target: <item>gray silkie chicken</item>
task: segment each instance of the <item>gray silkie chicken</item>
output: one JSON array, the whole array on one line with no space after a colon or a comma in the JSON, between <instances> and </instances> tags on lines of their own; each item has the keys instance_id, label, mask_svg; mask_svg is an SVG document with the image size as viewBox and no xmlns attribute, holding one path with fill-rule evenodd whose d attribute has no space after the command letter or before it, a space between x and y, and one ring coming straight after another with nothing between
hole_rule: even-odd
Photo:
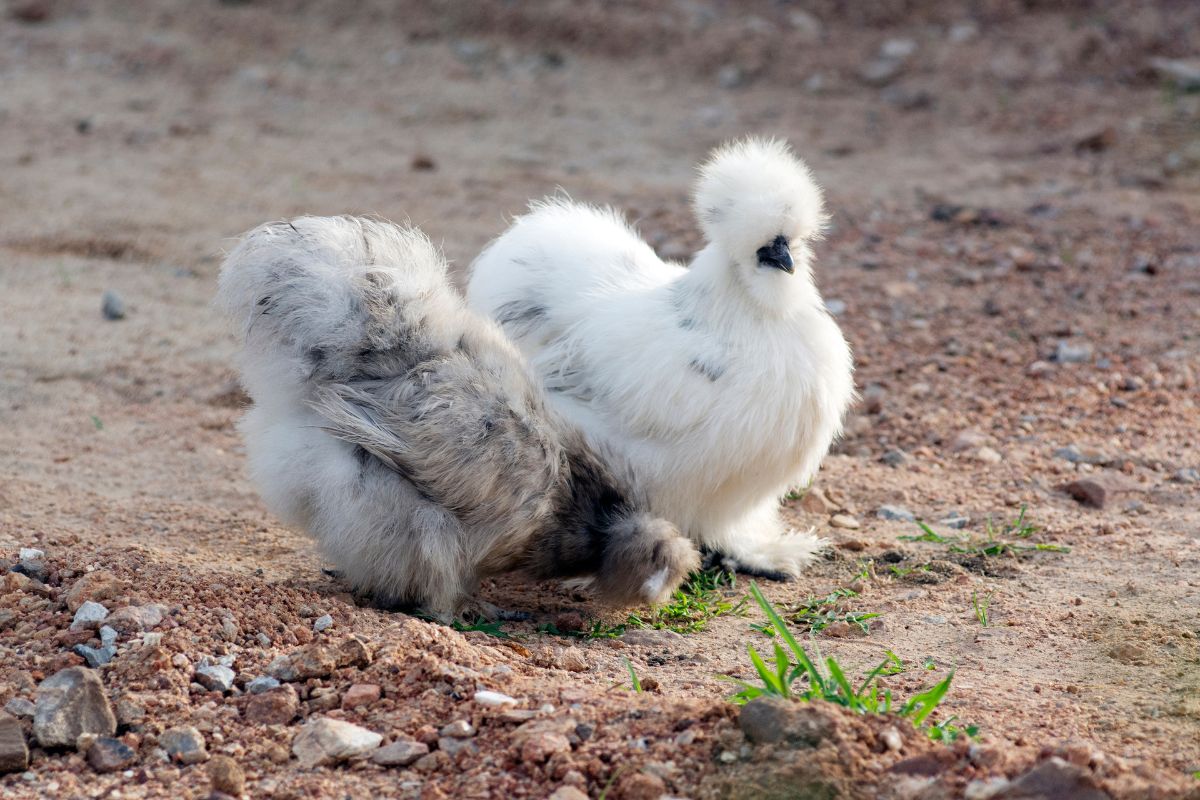
<instances>
[{"instance_id":1,"label":"gray silkie chicken","mask_svg":"<svg viewBox=\"0 0 1200 800\"><path fill-rule=\"evenodd\" d=\"M468 310L448 280L445 261L421 232L370 219L304 217L251 230L226 258L219 281L218 304L236 320L245 339L239 362L242 380L255 403L241 423L252 475L271 510L286 522L310 533L355 588L390 606L415 606L444 620L459 612L485 576L519 570L537 578L588 579L602 601L616 606L661 602L699 562L695 547L669 523L645 513L645 502L589 448L581 435L549 409L522 356L495 324Z\"/></svg>"}]
</instances>

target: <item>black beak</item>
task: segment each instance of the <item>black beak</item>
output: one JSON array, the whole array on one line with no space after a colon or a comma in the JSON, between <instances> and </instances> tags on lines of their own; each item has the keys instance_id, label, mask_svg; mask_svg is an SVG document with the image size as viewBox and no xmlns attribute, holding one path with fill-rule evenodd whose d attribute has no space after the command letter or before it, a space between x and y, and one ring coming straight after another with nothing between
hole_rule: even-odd
<instances>
[{"instance_id":1,"label":"black beak","mask_svg":"<svg viewBox=\"0 0 1200 800\"><path fill-rule=\"evenodd\" d=\"M770 245L760 248L756 254L760 266L778 269L790 274L794 274L794 264L790 252L788 240L783 236L779 234Z\"/></svg>"}]
</instances>

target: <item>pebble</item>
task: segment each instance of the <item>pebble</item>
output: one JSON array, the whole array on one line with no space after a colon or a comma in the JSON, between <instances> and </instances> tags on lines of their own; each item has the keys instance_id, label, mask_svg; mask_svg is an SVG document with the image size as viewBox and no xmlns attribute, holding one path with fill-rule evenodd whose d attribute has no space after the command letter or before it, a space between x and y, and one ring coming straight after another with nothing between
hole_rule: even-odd
<instances>
[{"instance_id":1,"label":"pebble","mask_svg":"<svg viewBox=\"0 0 1200 800\"><path fill-rule=\"evenodd\" d=\"M877 510L877 516L882 519L887 520L909 522L915 521L914 513L902 506L884 505Z\"/></svg>"},{"instance_id":2,"label":"pebble","mask_svg":"<svg viewBox=\"0 0 1200 800\"><path fill-rule=\"evenodd\" d=\"M580 789L574 786L564 785L555 790L549 797L548 800L588 800L588 795Z\"/></svg>"},{"instance_id":3,"label":"pebble","mask_svg":"<svg viewBox=\"0 0 1200 800\"><path fill-rule=\"evenodd\" d=\"M1091 361L1093 354L1093 350L1090 344L1084 343L1072 343L1066 340L1059 340L1055 351L1054 360L1060 363L1083 363Z\"/></svg>"},{"instance_id":4,"label":"pebble","mask_svg":"<svg viewBox=\"0 0 1200 800\"><path fill-rule=\"evenodd\" d=\"M198 667L193 676L193 680L209 691L229 692L233 687L236 674L232 668L218 664Z\"/></svg>"},{"instance_id":5,"label":"pebble","mask_svg":"<svg viewBox=\"0 0 1200 800\"><path fill-rule=\"evenodd\" d=\"M898 467L904 464L908 459L908 455L902 450L897 448L886 451L880 458L881 463L893 467Z\"/></svg>"},{"instance_id":6,"label":"pebble","mask_svg":"<svg viewBox=\"0 0 1200 800\"><path fill-rule=\"evenodd\" d=\"M341 700L341 706L345 709L350 709L362 706L368 706L378 701L381 696L381 686L372 684L354 684L346 691Z\"/></svg>"},{"instance_id":7,"label":"pebble","mask_svg":"<svg viewBox=\"0 0 1200 800\"><path fill-rule=\"evenodd\" d=\"M99 570L86 574L74 582L64 595L65 600L68 610L74 613L85 602L90 600L97 602L117 598L125 589L125 584L112 573L105 570Z\"/></svg>"},{"instance_id":8,"label":"pebble","mask_svg":"<svg viewBox=\"0 0 1200 800\"><path fill-rule=\"evenodd\" d=\"M999 452L992 448L984 446L978 449L974 455L976 460L984 463L995 464L1003 461L1003 457Z\"/></svg>"},{"instance_id":9,"label":"pebble","mask_svg":"<svg viewBox=\"0 0 1200 800\"><path fill-rule=\"evenodd\" d=\"M28 767L29 753L21 723L14 717L4 713L0 713L0 774L24 771Z\"/></svg>"},{"instance_id":10,"label":"pebble","mask_svg":"<svg viewBox=\"0 0 1200 800\"><path fill-rule=\"evenodd\" d=\"M930 624L939 625L946 624L947 618L942 615L928 615L922 618L922 621Z\"/></svg>"},{"instance_id":11,"label":"pebble","mask_svg":"<svg viewBox=\"0 0 1200 800\"><path fill-rule=\"evenodd\" d=\"M86 601L77 609L69 629L75 631L93 629L106 620L109 615L109 611L104 605L91 601Z\"/></svg>"},{"instance_id":12,"label":"pebble","mask_svg":"<svg viewBox=\"0 0 1200 800\"><path fill-rule=\"evenodd\" d=\"M203 762L209 758L204 737L194 726L181 726L166 730L159 737L159 746L163 748L172 760L185 765L189 765Z\"/></svg>"},{"instance_id":13,"label":"pebble","mask_svg":"<svg viewBox=\"0 0 1200 800\"><path fill-rule=\"evenodd\" d=\"M547 731L533 734L526 739L521 747L521 757L524 762L532 764L539 764L544 762L556 753L569 753L571 749L570 741L564 735Z\"/></svg>"},{"instance_id":14,"label":"pebble","mask_svg":"<svg viewBox=\"0 0 1200 800\"><path fill-rule=\"evenodd\" d=\"M804 510L810 513L822 515L829 514L837 510L836 506L832 503L821 489L815 488L811 488L804 493L800 501L800 507Z\"/></svg>"},{"instance_id":15,"label":"pebble","mask_svg":"<svg viewBox=\"0 0 1200 800\"><path fill-rule=\"evenodd\" d=\"M116 732L116 720L99 676L90 669L82 667L70 667L59 672L43 681L37 688L33 732L42 748L56 748L73 747L81 734L90 733L102 736L110 736Z\"/></svg>"},{"instance_id":16,"label":"pebble","mask_svg":"<svg viewBox=\"0 0 1200 800\"><path fill-rule=\"evenodd\" d=\"M277 657L268 665L267 670L270 676L285 682L327 677L337 667L337 660L333 651L321 643L313 643L290 654Z\"/></svg>"},{"instance_id":17,"label":"pebble","mask_svg":"<svg viewBox=\"0 0 1200 800\"><path fill-rule=\"evenodd\" d=\"M269 676L258 676L245 684L246 691L251 694L260 694L281 685L279 680Z\"/></svg>"},{"instance_id":18,"label":"pebble","mask_svg":"<svg viewBox=\"0 0 1200 800\"><path fill-rule=\"evenodd\" d=\"M966 515L956 512L954 512L946 517L938 521L938 525L953 529L965 529L970 523L970 517Z\"/></svg>"},{"instance_id":19,"label":"pebble","mask_svg":"<svg viewBox=\"0 0 1200 800\"><path fill-rule=\"evenodd\" d=\"M461 739L469 738L475 735L476 731L474 727L466 720L457 720L442 727L439 732L440 736Z\"/></svg>"},{"instance_id":20,"label":"pebble","mask_svg":"<svg viewBox=\"0 0 1200 800\"><path fill-rule=\"evenodd\" d=\"M10 700L4 705L4 711L18 718L33 718L35 711L35 706L33 702L26 698L18 697Z\"/></svg>"},{"instance_id":21,"label":"pebble","mask_svg":"<svg viewBox=\"0 0 1200 800\"><path fill-rule=\"evenodd\" d=\"M733 89L738 88L746 84L748 77L744 69L735 64L727 64L719 69L717 76L717 81L719 86L724 89Z\"/></svg>"},{"instance_id":22,"label":"pebble","mask_svg":"<svg viewBox=\"0 0 1200 800\"><path fill-rule=\"evenodd\" d=\"M881 87L891 83L901 72L903 68L903 63L897 59L883 58L877 58L869 61L861 67L858 74L861 80L870 86Z\"/></svg>"},{"instance_id":23,"label":"pebble","mask_svg":"<svg viewBox=\"0 0 1200 800\"><path fill-rule=\"evenodd\" d=\"M584 672L589 670L590 668L586 658L579 648L571 647L567 647L558 652L556 660L556 665L561 669L571 672Z\"/></svg>"},{"instance_id":24,"label":"pebble","mask_svg":"<svg viewBox=\"0 0 1200 800\"><path fill-rule=\"evenodd\" d=\"M295 689L289 685L283 685L261 691L251 695L244 709L244 718L250 723L268 725L280 725L289 723L299 712L299 698Z\"/></svg>"},{"instance_id":25,"label":"pebble","mask_svg":"<svg viewBox=\"0 0 1200 800\"><path fill-rule=\"evenodd\" d=\"M108 737L99 737L87 748L87 760L89 764L96 772L103 773L115 772L129 768L136 762L137 756L135 751L119 739Z\"/></svg>"},{"instance_id":26,"label":"pebble","mask_svg":"<svg viewBox=\"0 0 1200 800\"><path fill-rule=\"evenodd\" d=\"M473 697L474 701L481 705L489 707L499 707L516 705L518 701L514 698L498 692L487 690L476 691Z\"/></svg>"},{"instance_id":27,"label":"pebble","mask_svg":"<svg viewBox=\"0 0 1200 800\"><path fill-rule=\"evenodd\" d=\"M391 743L375 751L371 757L371 762L384 767L407 766L429 753L429 748L426 744L409 739L402 739Z\"/></svg>"},{"instance_id":28,"label":"pebble","mask_svg":"<svg viewBox=\"0 0 1200 800\"><path fill-rule=\"evenodd\" d=\"M344 721L321 717L309 721L301 728L293 741L292 750L302 767L330 765L352 758L369 754L378 748L383 736L361 727Z\"/></svg>"},{"instance_id":29,"label":"pebble","mask_svg":"<svg viewBox=\"0 0 1200 800\"><path fill-rule=\"evenodd\" d=\"M847 514L835 514L830 518L829 523L831 527L843 529L855 530L860 528L860 523L856 518Z\"/></svg>"},{"instance_id":30,"label":"pebble","mask_svg":"<svg viewBox=\"0 0 1200 800\"><path fill-rule=\"evenodd\" d=\"M99 637L104 648L114 647L119 637L118 632L110 626L104 625L99 630Z\"/></svg>"},{"instance_id":31,"label":"pebble","mask_svg":"<svg viewBox=\"0 0 1200 800\"><path fill-rule=\"evenodd\" d=\"M110 289L103 292L102 299L102 313L104 317L109 320L119 320L125 318L126 314L125 302L121 296L115 291Z\"/></svg>"},{"instance_id":32,"label":"pebble","mask_svg":"<svg viewBox=\"0 0 1200 800\"><path fill-rule=\"evenodd\" d=\"M314 632L320 633L332 627L334 623L333 619L331 615L326 614L321 616L314 620L313 627Z\"/></svg>"},{"instance_id":33,"label":"pebble","mask_svg":"<svg viewBox=\"0 0 1200 800\"><path fill-rule=\"evenodd\" d=\"M106 620L108 624L119 632L128 634L152 629L162 622L165 608L157 604L149 604L141 606L129 606L117 609L110 614Z\"/></svg>"},{"instance_id":34,"label":"pebble","mask_svg":"<svg viewBox=\"0 0 1200 800\"><path fill-rule=\"evenodd\" d=\"M20 562L35 561L44 559L45 555L44 551L36 548L19 548L18 554L18 558Z\"/></svg>"},{"instance_id":35,"label":"pebble","mask_svg":"<svg viewBox=\"0 0 1200 800\"><path fill-rule=\"evenodd\" d=\"M1104 508L1107 498L1107 489L1096 480L1082 479L1065 484L1061 489L1082 505L1099 509Z\"/></svg>"},{"instance_id":36,"label":"pebble","mask_svg":"<svg viewBox=\"0 0 1200 800\"><path fill-rule=\"evenodd\" d=\"M888 751L894 752L898 752L902 750L903 744L902 738L897 730L893 727L889 727L882 731L881 736Z\"/></svg>"},{"instance_id":37,"label":"pebble","mask_svg":"<svg viewBox=\"0 0 1200 800\"><path fill-rule=\"evenodd\" d=\"M240 765L232 757L219 755L212 758L208 766L209 778L214 791L235 797L241 796L245 790L245 774Z\"/></svg>"},{"instance_id":38,"label":"pebble","mask_svg":"<svg viewBox=\"0 0 1200 800\"><path fill-rule=\"evenodd\" d=\"M471 739L458 739L447 737L441 737L438 742L438 749L452 758L457 757L459 753L465 751L472 754L477 754L479 750L478 746Z\"/></svg>"},{"instance_id":39,"label":"pebble","mask_svg":"<svg viewBox=\"0 0 1200 800\"><path fill-rule=\"evenodd\" d=\"M750 743L786 743L800 746L815 747L834 733L830 722L812 706L775 698L760 697L752 700L741 708L738 720L739 727Z\"/></svg>"},{"instance_id":40,"label":"pebble","mask_svg":"<svg viewBox=\"0 0 1200 800\"><path fill-rule=\"evenodd\" d=\"M97 648L82 644L77 644L72 649L72 651L84 658L89 667L98 668L110 662L117 652L114 646L104 646Z\"/></svg>"},{"instance_id":41,"label":"pebble","mask_svg":"<svg viewBox=\"0 0 1200 800\"><path fill-rule=\"evenodd\" d=\"M1184 91L1195 91L1200 90L1200 61L1175 59L1153 58L1149 61L1150 66L1161 78L1174 84L1177 89Z\"/></svg>"},{"instance_id":42,"label":"pebble","mask_svg":"<svg viewBox=\"0 0 1200 800\"><path fill-rule=\"evenodd\" d=\"M1174 476L1174 480L1180 483L1191 484L1200 482L1200 470L1193 468L1184 468L1177 471Z\"/></svg>"}]
</instances>

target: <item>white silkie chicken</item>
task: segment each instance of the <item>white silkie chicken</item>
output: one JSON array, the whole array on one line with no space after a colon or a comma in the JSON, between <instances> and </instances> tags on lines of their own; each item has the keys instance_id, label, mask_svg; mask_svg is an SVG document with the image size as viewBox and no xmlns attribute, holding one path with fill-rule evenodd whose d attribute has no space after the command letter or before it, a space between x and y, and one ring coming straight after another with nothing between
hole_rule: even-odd
<instances>
[{"instance_id":1,"label":"white silkie chicken","mask_svg":"<svg viewBox=\"0 0 1200 800\"><path fill-rule=\"evenodd\" d=\"M450 283L441 256L421 232L367 219L305 217L252 230L224 261L217 299L243 332L240 374L255 404L241 423L252 473L271 509L286 521L311 533L356 589L387 605L415 606L446 620L468 601L482 577L519 569L540 578L590 578L601 599L614 605L662 602L700 561L694 546L673 525L644 513L645 502L546 403L521 354L493 323L470 311Z\"/></svg>"},{"instance_id":2,"label":"white silkie chicken","mask_svg":"<svg viewBox=\"0 0 1200 800\"><path fill-rule=\"evenodd\" d=\"M498 321L529 357L554 406L581 427L593 444L624 458L649 496L652 511L671 520L727 567L780 580L795 576L819 551L824 543L810 532L788 532L779 514L779 500L791 487L809 484L836 435L854 395L850 349L813 283L810 242L820 234L824 220L822 195L806 167L783 142L750 139L720 147L700 170L693 207L708 242L687 267L662 260L616 212L555 199L538 203L484 250L474 263L467 294L470 306Z\"/></svg>"}]
</instances>

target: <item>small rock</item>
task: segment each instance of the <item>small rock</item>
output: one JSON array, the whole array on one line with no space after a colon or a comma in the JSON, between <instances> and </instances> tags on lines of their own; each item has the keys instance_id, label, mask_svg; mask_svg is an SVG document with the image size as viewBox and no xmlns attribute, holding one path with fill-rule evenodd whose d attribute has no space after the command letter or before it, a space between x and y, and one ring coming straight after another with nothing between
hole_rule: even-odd
<instances>
[{"instance_id":1,"label":"small rock","mask_svg":"<svg viewBox=\"0 0 1200 800\"><path fill-rule=\"evenodd\" d=\"M371 649L363 640L356 636L350 636L339 645L335 654L335 662L337 667L348 667L352 666L363 668L369 667L373 659L373 654Z\"/></svg>"},{"instance_id":2,"label":"small rock","mask_svg":"<svg viewBox=\"0 0 1200 800\"><path fill-rule=\"evenodd\" d=\"M869 61L861 67L858 74L862 81L871 86L882 87L892 82L903 71L903 63L897 59L885 58L876 58Z\"/></svg>"},{"instance_id":3,"label":"small rock","mask_svg":"<svg viewBox=\"0 0 1200 800\"><path fill-rule=\"evenodd\" d=\"M110 662L116 653L116 648L112 646L106 646L99 648L93 648L87 645L81 644L77 644L72 649L72 651L84 658L89 667L98 668Z\"/></svg>"},{"instance_id":4,"label":"small rock","mask_svg":"<svg viewBox=\"0 0 1200 800\"><path fill-rule=\"evenodd\" d=\"M208 766L208 773L213 790L234 797L240 797L245 792L245 774L240 765L232 757L219 755L212 758Z\"/></svg>"},{"instance_id":5,"label":"small rock","mask_svg":"<svg viewBox=\"0 0 1200 800\"><path fill-rule=\"evenodd\" d=\"M548 800L588 800L588 795L580 789L574 786L564 785L555 790L549 797Z\"/></svg>"},{"instance_id":6,"label":"small rock","mask_svg":"<svg viewBox=\"0 0 1200 800\"><path fill-rule=\"evenodd\" d=\"M20 562L38 561L44 559L45 555L45 551L35 548L19 548L18 554L18 558Z\"/></svg>"},{"instance_id":7,"label":"small rock","mask_svg":"<svg viewBox=\"0 0 1200 800\"><path fill-rule=\"evenodd\" d=\"M658 800L668 793L665 782L660 777L644 772L627 774L618 781L616 787L618 796L624 800Z\"/></svg>"},{"instance_id":8,"label":"small rock","mask_svg":"<svg viewBox=\"0 0 1200 800\"><path fill-rule=\"evenodd\" d=\"M588 671L590 667L585 656L579 648L571 647L567 647L562 649L557 655L556 664L559 668L571 672L583 672Z\"/></svg>"},{"instance_id":9,"label":"small rock","mask_svg":"<svg viewBox=\"0 0 1200 800\"><path fill-rule=\"evenodd\" d=\"M759 697L742 706L739 716L739 726L748 740L754 744L784 742L799 746L814 747L831 736L833 731L830 721L818 713L813 706L775 698Z\"/></svg>"},{"instance_id":10,"label":"small rock","mask_svg":"<svg viewBox=\"0 0 1200 800\"><path fill-rule=\"evenodd\" d=\"M854 517L847 514L835 514L830 518L829 523L831 527L842 529L855 530L860 528L860 522Z\"/></svg>"},{"instance_id":11,"label":"small rock","mask_svg":"<svg viewBox=\"0 0 1200 800\"><path fill-rule=\"evenodd\" d=\"M125 318L126 314L125 303L122 297L115 291L110 289L104 291L102 298L102 313L104 317L109 320L119 320Z\"/></svg>"},{"instance_id":12,"label":"small rock","mask_svg":"<svg viewBox=\"0 0 1200 800\"><path fill-rule=\"evenodd\" d=\"M341 706L345 709L351 709L362 706L368 706L378 701L381 696L381 686L372 684L353 684L342 697Z\"/></svg>"},{"instance_id":13,"label":"small rock","mask_svg":"<svg viewBox=\"0 0 1200 800\"><path fill-rule=\"evenodd\" d=\"M476 691L473 697L474 701L481 705L489 707L499 707L516 705L518 701L514 698L498 692L487 690Z\"/></svg>"},{"instance_id":14,"label":"small rock","mask_svg":"<svg viewBox=\"0 0 1200 800\"><path fill-rule=\"evenodd\" d=\"M992 448L984 446L979 448L975 453L974 458L979 462L991 464L996 464L1003 461L1003 457L999 452Z\"/></svg>"},{"instance_id":15,"label":"small rock","mask_svg":"<svg viewBox=\"0 0 1200 800\"><path fill-rule=\"evenodd\" d=\"M112 612L105 621L120 633L129 634L152 629L161 623L163 619L165 608L157 604L149 604L141 606L119 608Z\"/></svg>"},{"instance_id":16,"label":"small rock","mask_svg":"<svg viewBox=\"0 0 1200 800\"><path fill-rule=\"evenodd\" d=\"M455 759L460 753L465 751L473 755L479 752L478 744L469 739L459 739L448 737L441 737L438 742L438 750Z\"/></svg>"},{"instance_id":17,"label":"small rock","mask_svg":"<svg viewBox=\"0 0 1200 800\"><path fill-rule=\"evenodd\" d=\"M1192 484L1200 482L1200 470L1193 468L1184 468L1177 471L1173 477L1176 482L1187 484Z\"/></svg>"},{"instance_id":18,"label":"small rock","mask_svg":"<svg viewBox=\"0 0 1200 800\"><path fill-rule=\"evenodd\" d=\"M544 762L556 753L569 753L571 749L570 741L563 735L550 732L541 732L529 736L521 746L521 757L524 762L532 764L539 764Z\"/></svg>"},{"instance_id":19,"label":"small rock","mask_svg":"<svg viewBox=\"0 0 1200 800\"><path fill-rule=\"evenodd\" d=\"M21 723L16 718L5 713L0 713L0 774L15 772L22 772L28 768L29 753Z\"/></svg>"},{"instance_id":20,"label":"small rock","mask_svg":"<svg viewBox=\"0 0 1200 800\"><path fill-rule=\"evenodd\" d=\"M103 648L115 647L119 635L117 631L109 626L105 625L99 629L99 635Z\"/></svg>"},{"instance_id":21,"label":"small rock","mask_svg":"<svg viewBox=\"0 0 1200 800\"><path fill-rule=\"evenodd\" d=\"M119 697L115 703L115 707L116 717L119 725L128 727L139 724L145 719L145 707L139 702L129 697Z\"/></svg>"},{"instance_id":22,"label":"small rock","mask_svg":"<svg viewBox=\"0 0 1200 800\"><path fill-rule=\"evenodd\" d=\"M727 64L719 69L717 76L717 81L719 86L724 89L733 89L741 87L747 83L748 79L747 73L739 66L735 64Z\"/></svg>"},{"instance_id":23,"label":"small rock","mask_svg":"<svg viewBox=\"0 0 1200 800\"><path fill-rule=\"evenodd\" d=\"M35 706L33 702L26 698L18 697L10 700L5 704L4 711L18 718L27 718L32 719L35 712Z\"/></svg>"},{"instance_id":24,"label":"small rock","mask_svg":"<svg viewBox=\"0 0 1200 800\"><path fill-rule=\"evenodd\" d=\"M894 727L890 727L881 732L881 736L888 751L894 752L898 752L902 750L903 744L902 738L898 731Z\"/></svg>"},{"instance_id":25,"label":"small rock","mask_svg":"<svg viewBox=\"0 0 1200 800\"><path fill-rule=\"evenodd\" d=\"M260 694L281 685L277 679L269 676L258 676L245 684L245 690L251 694Z\"/></svg>"},{"instance_id":26,"label":"small rock","mask_svg":"<svg viewBox=\"0 0 1200 800\"><path fill-rule=\"evenodd\" d=\"M59 672L43 681L37 688L33 731L40 745L46 749L73 747L81 734L90 733L102 736L110 736L116 732L116 720L99 677L93 670L82 667L70 667Z\"/></svg>"},{"instance_id":27,"label":"small rock","mask_svg":"<svg viewBox=\"0 0 1200 800\"><path fill-rule=\"evenodd\" d=\"M984 446L988 443L989 439L985 434L975 430L963 430L958 433L951 443L950 448L952 452L966 452Z\"/></svg>"},{"instance_id":28,"label":"small rock","mask_svg":"<svg viewBox=\"0 0 1200 800\"><path fill-rule=\"evenodd\" d=\"M120 771L130 767L137 761L137 755L135 751L119 739L108 737L100 737L95 740L87 750L87 761L96 772L105 773Z\"/></svg>"},{"instance_id":29,"label":"small rock","mask_svg":"<svg viewBox=\"0 0 1200 800\"><path fill-rule=\"evenodd\" d=\"M320 633L332 627L334 623L333 619L331 615L326 614L321 616L314 620L313 627L314 632Z\"/></svg>"},{"instance_id":30,"label":"small rock","mask_svg":"<svg viewBox=\"0 0 1200 800\"><path fill-rule=\"evenodd\" d=\"M1093 351L1091 345L1086 343L1071 343L1065 340L1062 340L1058 342L1054 358L1058 363L1085 363L1092 359Z\"/></svg>"},{"instance_id":31,"label":"small rock","mask_svg":"<svg viewBox=\"0 0 1200 800\"><path fill-rule=\"evenodd\" d=\"M233 687L236 674L230 667L221 665L209 665L200 667L194 673L193 680L209 691L229 692Z\"/></svg>"},{"instance_id":32,"label":"small rock","mask_svg":"<svg viewBox=\"0 0 1200 800\"><path fill-rule=\"evenodd\" d=\"M942 625L947 623L947 618L942 615L928 615L922 618L922 621L928 624Z\"/></svg>"},{"instance_id":33,"label":"small rock","mask_svg":"<svg viewBox=\"0 0 1200 800\"><path fill-rule=\"evenodd\" d=\"M939 525L953 529L965 529L970 523L970 518L963 514L955 512L937 522Z\"/></svg>"},{"instance_id":34,"label":"small rock","mask_svg":"<svg viewBox=\"0 0 1200 800\"><path fill-rule=\"evenodd\" d=\"M96 629L109 615L108 609L101 604L87 600L80 606L74 616L69 630L74 631Z\"/></svg>"},{"instance_id":35,"label":"small rock","mask_svg":"<svg viewBox=\"0 0 1200 800\"><path fill-rule=\"evenodd\" d=\"M831 513L836 510L836 506L830 501L822 490L817 488L811 488L804 493L800 500L800 507L807 512L820 515L826 515Z\"/></svg>"},{"instance_id":36,"label":"small rock","mask_svg":"<svg viewBox=\"0 0 1200 800\"><path fill-rule=\"evenodd\" d=\"M1107 498L1107 489L1096 480L1082 479L1065 484L1061 489L1082 505L1100 509L1104 508Z\"/></svg>"},{"instance_id":37,"label":"small rock","mask_svg":"<svg viewBox=\"0 0 1200 800\"><path fill-rule=\"evenodd\" d=\"M209 756L204 737L194 726L181 726L166 730L159 737L159 746L164 749L172 760L185 765L200 763L207 760Z\"/></svg>"},{"instance_id":38,"label":"small rock","mask_svg":"<svg viewBox=\"0 0 1200 800\"><path fill-rule=\"evenodd\" d=\"M949 29L947 39L953 44L963 44L977 37L979 33L979 29L977 24L970 21L953 24Z\"/></svg>"},{"instance_id":39,"label":"small rock","mask_svg":"<svg viewBox=\"0 0 1200 800\"><path fill-rule=\"evenodd\" d=\"M915 515L909 510L903 506L883 505L877 511L877 515L880 519L895 521L911 522L915 521Z\"/></svg>"},{"instance_id":40,"label":"small rock","mask_svg":"<svg viewBox=\"0 0 1200 800\"><path fill-rule=\"evenodd\" d=\"M312 643L290 654L277 657L268 665L267 670L270 676L285 682L327 677L337 666L336 653L322 643Z\"/></svg>"},{"instance_id":41,"label":"small rock","mask_svg":"<svg viewBox=\"0 0 1200 800\"><path fill-rule=\"evenodd\" d=\"M385 767L408 766L423 756L429 753L429 748L426 744L409 739L402 739L391 743L375 751L371 757L371 761L376 764Z\"/></svg>"},{"instance_id":42,"label":"small rock","mask_svg":"<svg viewBox=\"0 0 1200 800\"><path fill-rule=\"evenodd\" d=\"M299 696L291 685L282 685L251 694L244 710L244 717L249 723L268 725L280 725L289 723L299 712Z\"/></svg>"},{"instance_id":43,"label":"small rock","mask_svg":"<svg viewBox=\"0 0 1200 800\"><path fill-rule=\"evenodd\" d=\"M1139 645L1131 642L1121 642L1110 649L1109 653L1110 657L1119 662L1124 664L1135 665L1146 662L1147 658L1147 653L1145 649Z\"/></svg>"},{"instance_id":44,"label":"small rock","mask_svg":"<svg viewBox=\"0 0 1200 800\"><path fill-rule=\"evenodd\" d=\"M308 768L333 764L356 757L367 755L378 748L382 740L382 736L369 730L347 722L323 717L308 721L301 729L293 740L292 751L302 766Z\"/></svg>"},{"instance_id":45,"label":"small rock","mask_svg":"<svg viewBox=\"0 0 1200 800\"><path fill-rule=\"evenodd\" d=\"M442 727L439 732L440 736L461 739L469 738L475 735L476 731L474 727L466 720L457 720Z\"/></svg>"},{"instance_id":46,"label":"small rock","mask_svg":"<svg viewBox=\"0 0 1200 800\"><path fill-rule=\"evenodd\" d=\"M894 467L898 467L904 464L908 459L908 455L902 450L897 448L886 451L880 458L880 462L888 466Z\"/></svg>"},{"instance_id":47,"label":"small rock","mask_svg":"<svg viewBox=\"0 0 1200 800\"><path fill-rule=\"evenodd\" d=\"M1089 771L1052 756L1018 778L1014 779L1002 790L993 796L994 800L1015 800L1019 798L1061 798L1065 800L1106 800L1111 796L1101 789Z\"/></svg>"},{"instance_id":48,"label":"small rock","mask_svg":"<svg viewBox=\"0 0 1200 800\"><path fill-rule=\"evenodd\" d=\"M1185 91L1200 91L1200 61L1157 58L1152 58L1149 63L1151 67L1161 78L1174 84L1176 88Z\"/></svg>"},{"instance_id":49,"label":"small rock","mask_svg":"<svg viewBox=\"0 0 1200 800\"><path fill-rule=\"evenodd\" d=\"M1113 461L1112 457L1104 453L1093 450L1082 451L1074 445L1056 449L1053 454L1055 457L1063 459L1073 463L1084 463L1094 465L1103 465L1111 463Z\"/></svg>"}]
</instances>

